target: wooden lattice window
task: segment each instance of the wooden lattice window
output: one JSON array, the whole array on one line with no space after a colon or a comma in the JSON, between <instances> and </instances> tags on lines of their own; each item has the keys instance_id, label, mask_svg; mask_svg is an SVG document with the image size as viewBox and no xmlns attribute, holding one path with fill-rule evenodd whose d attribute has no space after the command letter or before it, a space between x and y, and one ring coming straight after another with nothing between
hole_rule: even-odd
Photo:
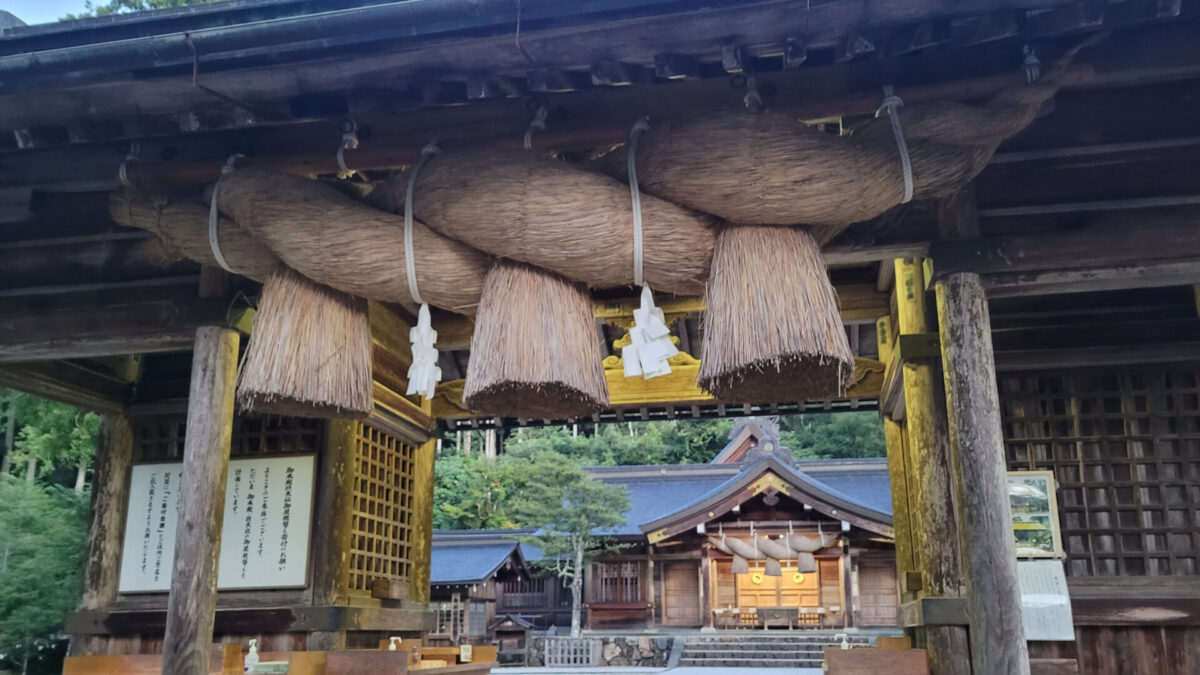
<instances>
[{"instance_id":1,"label":"wooden lattice window","mask_svg":"<svg viewBox=\"0 0 1200 675\"><path fill-rule=\"evenodd\" d=\"M594 563L592 570L592 589L590 595L592 602L616 602L621 603L638 602L642 600L641 585L641 566L639 561L603 561Z\"/></svg>"},{"instance_id":2,"label":"wooden lattice window","mask_svg":"<svg viewBox=\"0 0 1200 675\"><path fill-rule=\"evenodd\" d=\"M546 603L546 584L547 580L544 576L535 578L513 579L501 582L500 606L506 609L522 609L543 607Z\"/></svg>"},{"instance_id":3,"label":"wooden lattice window","mask_svg":"<svg viewBox=\"0 0 1200 675\"><path fill-rule=\"evenodd\" d=\"M413 518L413 470L414 448L386 433L365 424L359 424L356 443L350 568L350 590L369 592L373 581L379 579L406 581L411 573L411 553Z\"/></svg>"},{"instance_id":4,"label":"wooden lattice window","mask_svg":"<svg viewBox=\"0 0 1200 675\"><path fill-rule=\"evenodd\" d=\"M231 456L235 458L288 454L319 453L323 445L324 425L321 420L290 417L251 415L240 415L235 418L231 444ZM141 416L133 420L135 462L173 462L182 460L186 428L186 414L178 414Z\"/></svg>"},{"instance_id":5,"label":"wooden lattice window","mask_svg":"<svg viewBox=\"0 0 1200 675\"><path fill-rule=\"evenodd\" d=\"M1097 368L1054 372L1002 374L999 380L1007 460L1011 470L1053 470L1058 483L1058 500L1069 574L1077 576L1151 576L1200 575L1200 364Z\"/></svg>"}]
</instances>

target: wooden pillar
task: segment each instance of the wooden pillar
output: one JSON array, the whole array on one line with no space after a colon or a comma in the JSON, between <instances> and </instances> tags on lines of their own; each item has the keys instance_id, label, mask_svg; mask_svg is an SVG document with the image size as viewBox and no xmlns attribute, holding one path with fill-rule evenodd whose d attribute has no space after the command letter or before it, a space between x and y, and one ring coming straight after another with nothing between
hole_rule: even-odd
<instances>
[{"instance_id":1,"label":"wooden pillar","mask_svg":"<svg viewBox=\"0 0 1200 675\"><path fill-rule=\"evenodd\" d=\"M648 583L649 621L647 625L648 627L652 626L656 623L658 606L656 598L656 588L655 577L656 569L654 557L654 548L653 544L647 544L647 572L646 576ZM663 602L664 615L662 615L665 621L665 598ZM665 592L665 579L663 582L664 594Z\"/></svg>"},{"instance_id":2,"label":"wooden pillar","mask_svg":"<svg viewBox=\"0 0 1200 675\"><path fill-rule=\"evenodd\" d=\"M208 675L212 648L218 563L231 439L239 337L235 331L208 326L197 329L193 358L175 548L163 651L163 675Z\"/></svg>"},{"instance_id":3,"label":"wooden pillar","mask_svg":"<svg viewBox=\"0 0 1200 675\"><path fill-rule=\"evenodd\" d=\"M133 433L129 420L121 414L106 414L102 418L95 461L91 507L92 518L89 530L84 575L84 587L80 605L81 610L98 610L106 608L117 599L124 516L129 491L128 476L132 462L133 448ZM101 642L106 642L107 638L83 636L72 636L69 653L76 656L103 653Z\"/></svg>"},{"instance_id":4,"label":"wooden pillar","mask_svg":"<svg viewBox=\"0 0 1200 675\"><path fill-rule=\"evenodd\" d=\"M413 481L413 521L412 572L410 578L410 598L418 602L428 603L430 598L430 575L433 528L434 477L436 442L432 439L415 449Z\"/></svg>"},{"instance_id":5,"label":"wooden pillar","mask_svg":"<svg viewBox=\"0 0 1200 675\"><path fill-rule=\"evenodd\" d=\"M927 361L911 361L903 363L909 478L910 505L915 505L920 516L912 525L913 548L921 579L920 597L957 598L964 594L950 464L951 460L942 379L937 366ZM899 334L929 333L933 326L926 309L922 259L906 258L895 261ZM971 672L966 628L961 626L926 626L924 630L932 675L966 675Z\"/></svg>"},{"instance_id":6,"label":"wooden pillar","mask_svg":"<svg viewBox=\"0 0 1200 675\"><path fill-rule=\"evenodd\" d=\"M703 614L703 626L709 628L714 627L713 616L713 603L715 595L714 585L713 564L711 557L711 550L708 544L704 544L701 550L700 576L701 607Z\"/></svg>"},{"instance_id":7,"label":"wooden pillar","mask_svg":"<svg viewBox=\"0 0 1200 675\"><path fill-rule=\"evenodd\" d=\"M313 545L313 606L332 606L348 604L350 569L350 549L353 526L353 495L356 452L361 422L339 419L326 421L325 442L322 455ZM307 637L307 648L312 651L345 649L346 645L345 631L313 631Z\"/></svg>"},{"instance_id":8,"label":"wooden pillar","mask_svg":"<svg viewBox=\"0 0 1200 675\"><path fill-rule=\"evenodd\" d=\"M1029 674L1028 648L1023 635L1020 599L996 377L987 299L978 273L955 273L935 283L949 423L949 434L958 500L959 532L968 588L967 604L970 621L970 644L974 673Z\"/></svg>"},{"instance_id":9,"label":"wooden pillar","mask_svg":"<svg viewBox=\"0 0 1200 675\"><path fill-rule=\"evenodd\" d=\"M907 589L907 575L917 570L914 554L912 535L912 515L915 510L910 501L911 496L907 485L909 472L906 442L903 425L885 416L883 420L893 510L893 524L898 585L907 600L912 598ZM895 330L890 315L876 321L879 359L886 364L890 363L894 350Z\"/></svg>"},{"instance_id":10,"label":"wooden pillar","mask_svg":"<svg viewBox=\"0 0 1200 675\"><path fill-rule=\"evenodd\" d=\"M854 568L853 551L849 543L848 534L843 534L844 543L842 549L842 569L843 621L844 627L851 627L855 625L854 614L855 608L855 599L853 569Z\"/></svg>"}]
</instances>

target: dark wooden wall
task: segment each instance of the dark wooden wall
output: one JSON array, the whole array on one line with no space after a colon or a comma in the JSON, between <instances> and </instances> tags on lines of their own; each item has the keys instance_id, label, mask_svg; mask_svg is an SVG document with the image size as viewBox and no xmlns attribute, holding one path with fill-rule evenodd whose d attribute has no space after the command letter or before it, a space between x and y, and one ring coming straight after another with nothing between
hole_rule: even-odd
<instances>
[{"instance_id":1,"label":"dark wooden wall","mask_svg":"<svg viewBox=\"0 0 1200 675\"><path fill-rule=\"evenodd\" d=\"M1200 672L1200 626L1076 626L1076 642L1030 642L1030 658L1074 658L1078 660L1079 673L1087 675L1194 675Z\"/></svg>"}]
</instances>

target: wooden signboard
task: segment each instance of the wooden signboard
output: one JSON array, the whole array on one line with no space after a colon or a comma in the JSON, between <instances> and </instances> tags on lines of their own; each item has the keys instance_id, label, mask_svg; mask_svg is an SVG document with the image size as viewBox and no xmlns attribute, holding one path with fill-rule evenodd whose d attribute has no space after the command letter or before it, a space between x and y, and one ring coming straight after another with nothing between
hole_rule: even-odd
<instances>
[{"instance_id":1,"label":"wooden signboard","mask_svg":"<svg viewBox=\"0 0 1200 675\"><path fill-rule=\"evenodd\" d=\"M304 587L307 583L308 551L314 489L315 458L313 454L232 460L229 464L217 586L220 590L239 589ZM120 576L119 591L125 593L168 591L174 554L176 522L183 463L142 464L132 467Z\"/></svg>"},{"instance_id":2,"label":"wooden signboard","mask_svg":"<svg viewBox=\"0 0 1200 675\"><path fill-rule=\"evenodd\" d=\"M1052 471L1009 471L1008 476L1008 493L1012 514L1014 535L1016 540L1016 553L1019 558L1064 558L1058 514L1055 479Z\"/></svg>"}]
</instances>

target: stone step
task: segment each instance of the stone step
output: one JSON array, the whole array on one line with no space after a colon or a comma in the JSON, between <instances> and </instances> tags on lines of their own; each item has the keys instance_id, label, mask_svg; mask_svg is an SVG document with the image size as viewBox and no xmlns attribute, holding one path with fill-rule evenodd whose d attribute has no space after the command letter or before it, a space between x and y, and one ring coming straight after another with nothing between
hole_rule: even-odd
<instances>
[{"instance_id":1,"label":"stone step","mask_svg":"<svg viewBox=\"0 0 1200 675\"><path fill-rule=\"evenodd\" d=\"M682 657L678 666L685 667L743 668L823 668L823 658L807 659L779 659L763 658L759 659L743 658L692 658Z\"/></svg>"},{"instance_id":2,"label":"stone step","mask_svg":"<svg viewBox=\"0 0 1200 675\"><path fill-rule=\"evenodd\" d=\"M749 640L708 640L687 638L684 643L686 647L697 647L710 645L716 647L737 646L776 646L799 645L836 645L842 642L831 638L809 638L787 639L780 638ZM869 640L864 638L848 640L850 644L864 645L869 644Z\"/></svg>"},{"instance_id":3,"label":"stone step","mask_svg":"<svg viewBox=\"0 0 1200 675\"><path fill-rule=\"evenodd\" d=\"M799 650L741 651L727 650L685 651L681 654L681 658L698 659L719 659L723 658L750 659L758 659L762 658L777 659L819 659L823 658L824 649L812 649L810 650Z\"/></svg>"}]
</instances>

